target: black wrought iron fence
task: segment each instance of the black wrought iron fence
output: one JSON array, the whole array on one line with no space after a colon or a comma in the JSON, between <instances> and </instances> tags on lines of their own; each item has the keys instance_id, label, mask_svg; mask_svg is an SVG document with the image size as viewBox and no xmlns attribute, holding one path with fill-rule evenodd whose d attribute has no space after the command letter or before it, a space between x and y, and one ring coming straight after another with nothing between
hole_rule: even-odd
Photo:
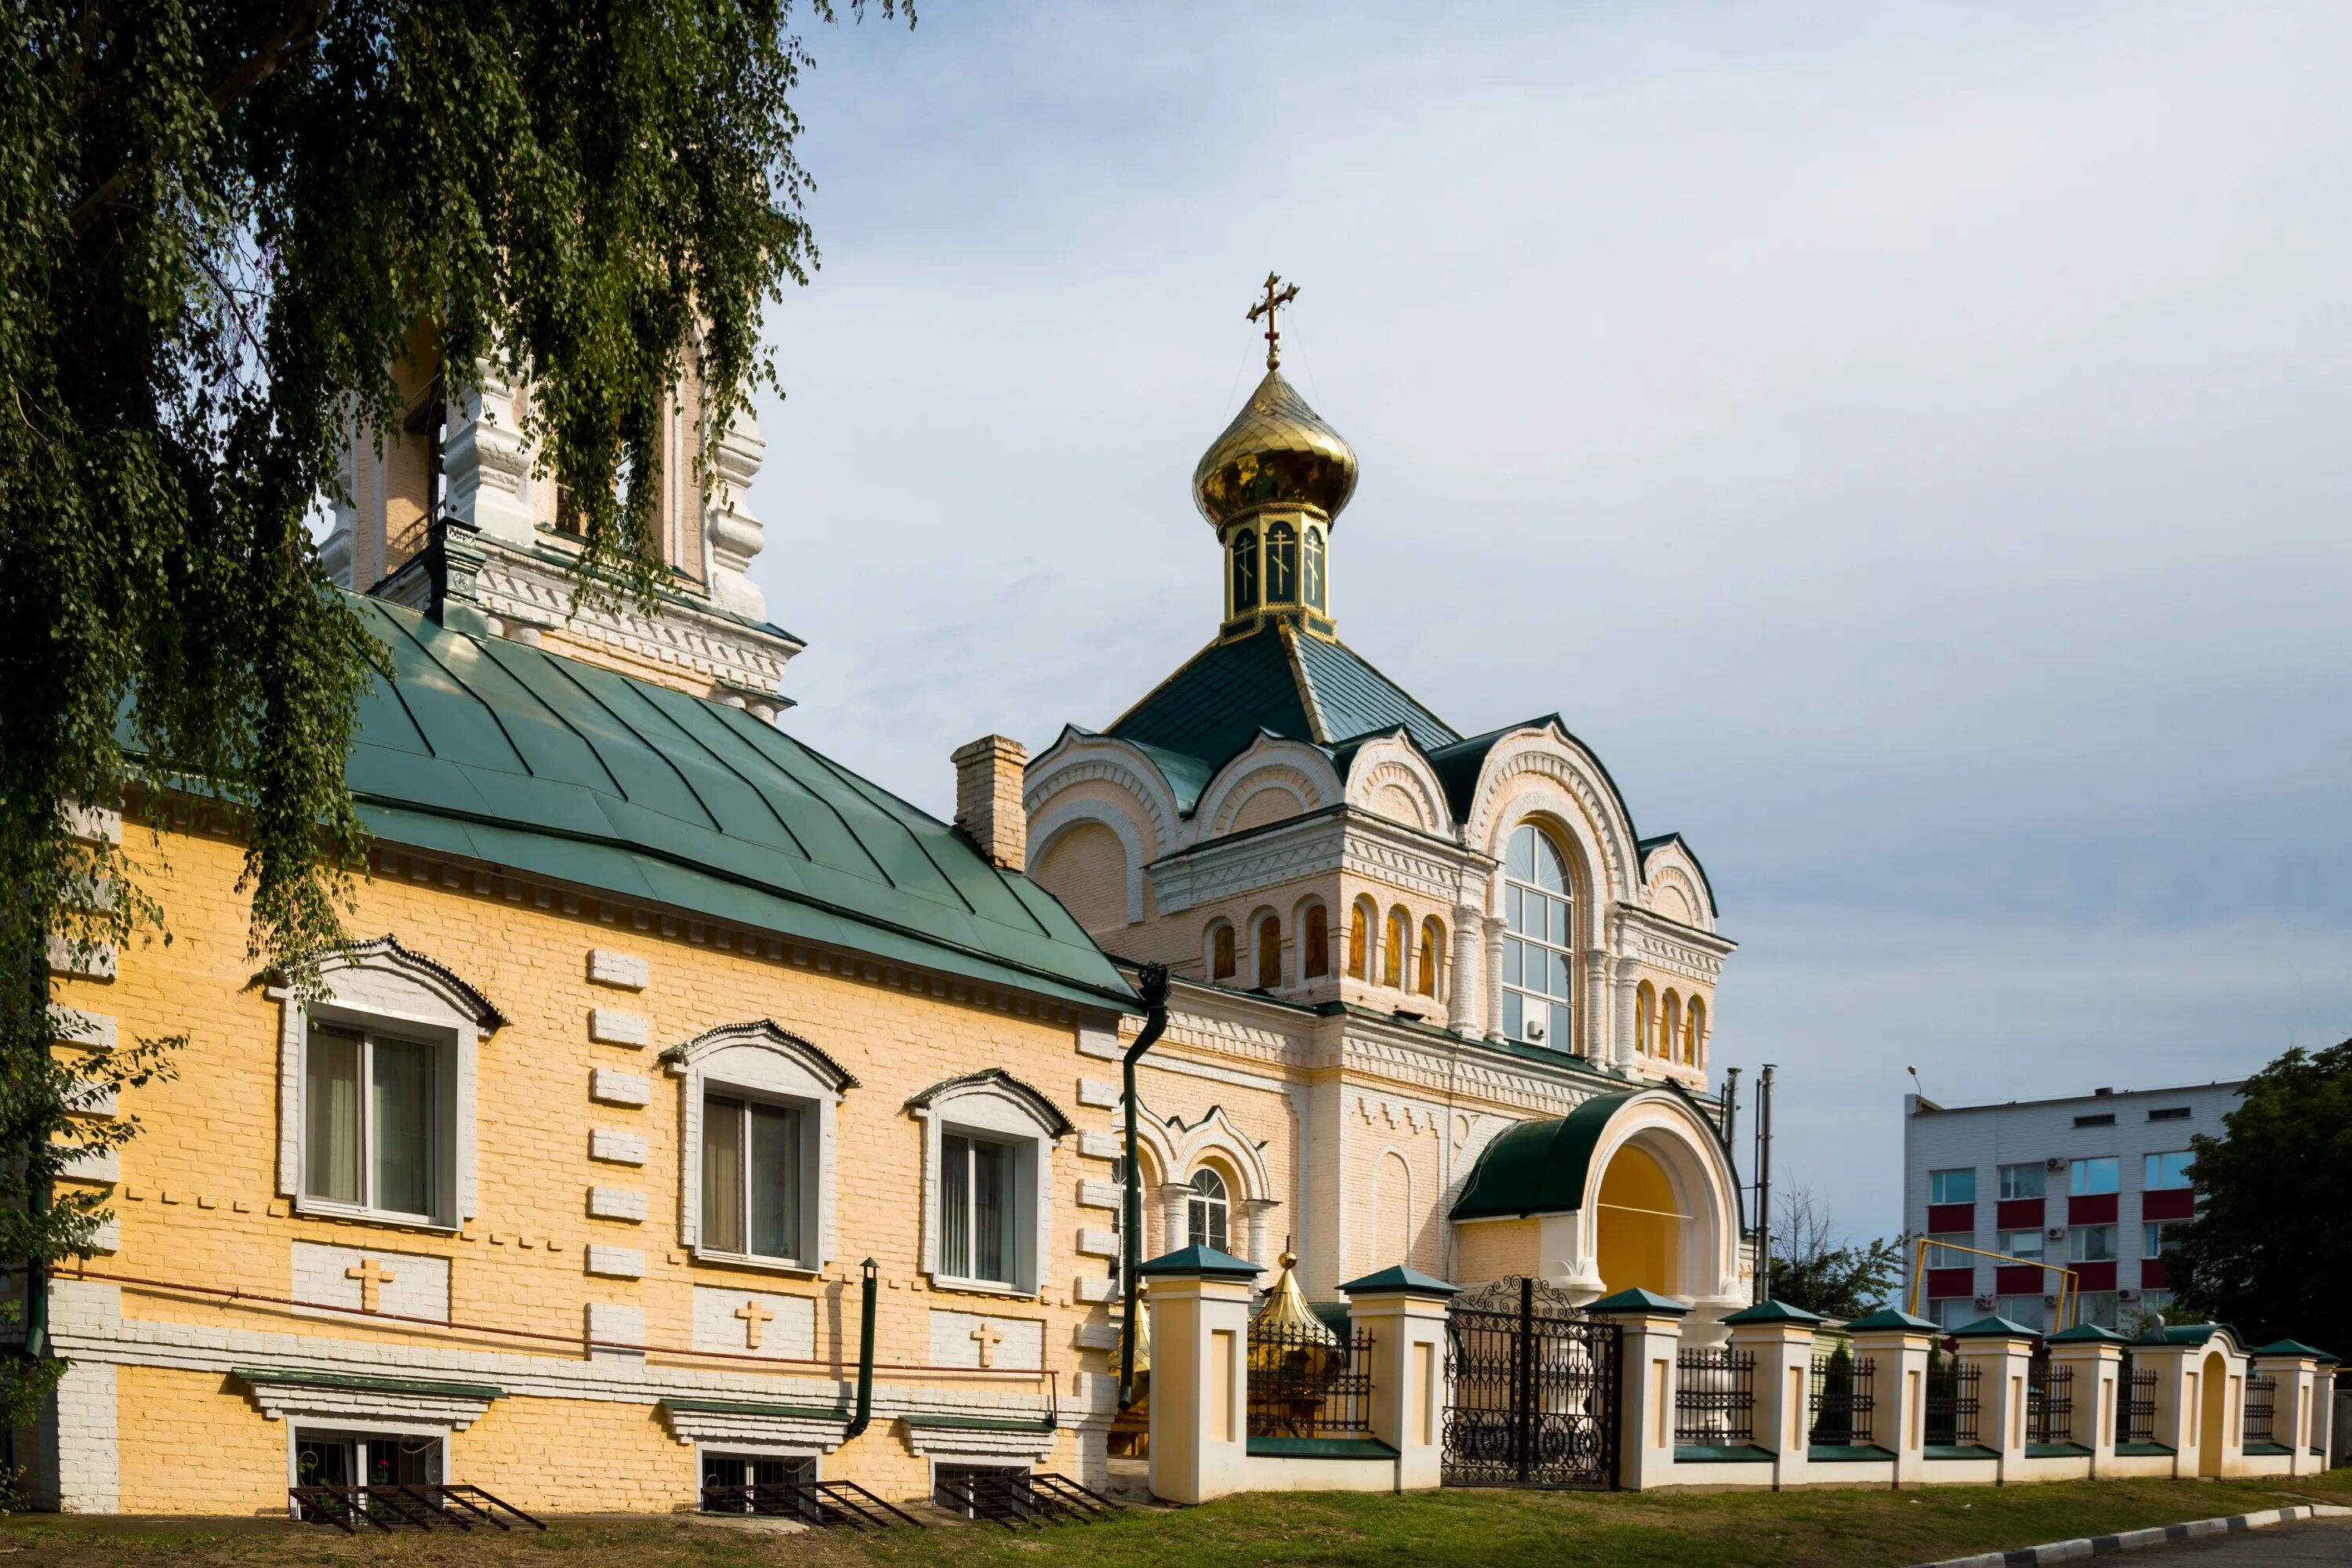
<instances>
[{"instance_id":1,"label":"black wrought iron fence","mask_svg":"<svg viewBox=\"0 0 2352 1568\"><path fill-rule=\"evenodd\" d=\"M2242 1440L2244 1445L2273 1444L2277 1383L2274 1375L2251 1374L2245 1380Z\"/></svg>"},{"instance_id":2,"label":"black wrought iron fence","mask_svg":"<svg viewBox=\"0 0 2352 1568\"><path fill-rule=\"evenodd\" d=\"M1925 1442L1930 1447L1970 1446L1979 1443L1979 1390L1981 1368L1938 1357L1932 1362L1928 1372L1925 1405Z\"/></svg>"},{"instance_id":3,"label":"black wrought iron fence","mask_svg":"<svg viewBox=\"0 0 2352 1568\"><path fill-rule=\"evenodd\" d=\"M1740 1445L1753 1443L1754 1353L1732 1349L1685 1348L1677 1352L1675 1399L1675 1439L1677 1446L1711 1447Z\"/></svg>"},{"instance_id":4,"label":"black wrought iron fence","mask_svg":"<svg viewBox=\"0 0 2352 1568\"><path fill-rule=\"evenodd\" d=\"M1813 1356L1811 1370L1809 1444L1818 1447L1844 1447L1869 1443L1874 1406L1874 1362L1856 1358L1849 1347L1842 1345L1828 1353Z\"/></svg>"},{"instance_id":5,"label":"black wrought iron fence","mask_svg":"<svg viewBox=\"0 0 2352 1568\"><path fill-rule=\"evenodd\" d=\"M1311 1437L1368 1436L1370 1431L1370 1333L1358 1330L1345 1336L1318 1333L1305 1324L1253 1328L1249 1345L1247 1430L1250 1436Z\"/></svg>"},{"instance_id":6,"label":"black wrought iron fence","mask_svg":"<svg viewBox=\"0 0 2352 1568\"><path fill-rule=\"evenodd\" d=\"M2044 1366L2032 1369L2028 1377L2028 1442L2044 1445L2070 1442L2073 1435L2073 1389L2074 1368L2071 1366Z\"/></svg>"},{"instance_id":7,"label":"black wrought iron fence","mask_svg":"<svg viewBox=\"0 0 2352 1568\"><path fill-rule=\"evenodd\" d=\"M2116 1402L2116 1440L2118 1444L2153 1444L2155 1437L2156 1397L2158 1376L2154 1369L2132 1369L2127 1362L2119 1384L2119 1396Z\"/></svg>"}]
</instances>

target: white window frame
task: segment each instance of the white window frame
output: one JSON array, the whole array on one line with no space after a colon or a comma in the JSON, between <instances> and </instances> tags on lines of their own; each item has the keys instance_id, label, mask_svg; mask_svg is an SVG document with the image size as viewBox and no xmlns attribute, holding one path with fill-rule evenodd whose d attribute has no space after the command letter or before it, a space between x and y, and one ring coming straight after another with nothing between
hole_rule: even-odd
<instances>
[{"instance_id":1,"label":"white window frame","mask_svg":"<svg viewBox=\"0 0 2352 1568\"><path fill-rule=\"evenodd\" d=\"M2047 1200L2046 1169L2042 1162L2004 1163L1997 1167L1995 1189L1998 1202ZM2012 1195L2007 1190L2012 1172L2030 1173L2033 1179L2032 1184L2041 1190L2032 1193L2022 1193Z\"/></svg>"},{"instance_id":2,"label":"white window frame","mask_svg":"<svg viewBox=\"0 0 2352 1568\"><path fill-rule=\"evenodd\" d=\"M1234 1212L1235 1205L1231 1184L1222 1173L1208 1165L1202 1165L1186 1182L1192 1194L1186 1200L1186 1235L1189 1241L1209 1247L1207 1219L1212 1205L1223 1219L1224 1242L1216 1248L1230 1253L1232 1249ZM1213 1197L1202 1193L1197 1184L1203 1175L1213 1177L1219 1184L1219 1194ZM1203 1223L1194 1224L1196 1216Z\"/></svg>"},{"instance_id":3,"label":"white window frame","mask_svg":"<svg viewBox=\"0 0 2352 1568\"><path fill-rule=\"evenodd\" d=\"M2068 1244L2068 1262L2075 1264L2089 1263L2113 1263L2120 1261L2121 1226L2114 1222L2104 1222L2096 1224L2070 1226ZM2087 1237L2100 1231L2109 1232L2109 1248L2105 1257L2094 1258L2085 1256Z\"/></svg>"},{"instance_id":4,"label":"white window frame","mask_svg":"<svg viewBox=\"0 0 2352 1568\"><path fill-rule=\"evenodd\" d=\"M389 934L322 957L317 968L320 994L306 1001L282 984L269 986L265 994L280 1003L278 1192L297 1212L397 1226L406 1229L454 1232L477 1215L478 1139L475 1102L478 1041L507 1021L480 993L443 966L402 946ZM311 1021L327 1025L433 1042L437 1049L436 1122L447 1132L436 1154L436 1205L439 1212L428 1217L306 1196L306 1058Z\"/></svg>"},{"instance_id":5,"label":"white window frame","mask_svg":"<svg viewBox=\"0 0 2352 1568\"><path fill-rule=\"evenodd\" d=\"M1032 1299L1043 1293L1046 1271L1052 1265L1054 1153L1056 1142L1073 1129L1065 1115L1041 1093L996 1068L936 1085L909 1101L907 1109L923 1126L921 1269L936 1288ZM940 1265L943 1138L951 1132L1014 1146L1014 1279L1009 1283L947 1274Z\"/></svg>"},{"instance_id":6,"label":"white window frame","mask_svg":"<svg viewBox=\"0 0 2352 1568\"><path fill-rule=\"evenodd\" d=\"M1509 837L1527 831L1559 861L1563 889L1556 894L1535 881L1522 881L1510 872L1508 858L1510 838L1505 840L1506 858L1502 872L1505 925L1502 942L1536 949L1548 956L1558 954L1565 965L1566 994L1533 990L1519 982L1505 979L1501 984L1507 1019L1509 995L1520 998L1521 1025L1514 1038L1564 1053L1575 1052L1580 1011L1576 996L1581 971L1576 944L1577 906L1573 863L1558 838L1534 821L1517 824ZM1540 939L1512 926L1508 919L1508 896L1516 888L1523 898L1559 902L1564 911L1564 942L1556 944L1550 940L1548 918L1545 933ZM1549 1035L1550 1008L1557 1003L1566 1015L1566 1037L1555 1041ZM1529 1037L1530 1002L1542 1007L1545 1035L1539 1041ZM1400 969L1402 989L1412 994L1411 951ZM1405 939L1410 950L1417 942L1419 927L1409 913ZM1666 1041L1667 1060L1674 1060L1675 1041ZM1504 949L1496 948L1496 962L1501 963Z\"/></svg>"},{"instance_id":7,"label":"white window frame","mask_svg":"<svg viewBox=\"0 0 2352 1568\"><path fill-rule=\"evenodd\" d=\"M361 1195L355 1200L331 1197L309 1191L308 1177L311 1156L309 1107L304 1105L299 1195L304 1213L353 1216L404 1225L447 1227L454 1205L454 1121L456 1047L447 1031L396 1023L390 1026L379 1016L345 1017L341 1009L314 1006L303 1033L301 1076L306 1098L310 1080L309 1058L321 1026L357 1037L358 1145L354 1156ZM386 1042L425 1046L432 1053L432 1093L425 1158L430 1202L425 1210L397 1209L379 1201L374 1174L378 1142L373 1089L376 1047Z\"/></svg>"},{"instance_id":8,"label":"white window frame","mask_svg":"<svg viewBox=\"0 0 2352 1568\"><path fill-rule=\"evenodd\" d=\"M715 1028L664 1053L663 1062L680 1083L681 1121L679 1186L681 1241L694 1262L801 1277L814 1276L834 1259L837 1107L856 1080L817 1047L766 1019ZM802 1235L813 1245L810 1257L786 1259L706 1246L701 1215L703 1137L706 1102L712 1096L799 1108L809 1117L803 1133Z\"/></svg>"},{"instance_id":9,"label":"white window frame","mask_svg":"<svg viewBox=\"0 0 2352 1568\"><path fill-rule=\"evenodd\" d=\"M1997 1232L1996 1250L2000 1252L2003 1257L2018 1262L2041 1263L2044 1258L2045 1237L2042 1227L2035 1226ZM2009 1250L2009 1239L2017 1237L2032 1237L2033 1248L2030 1253Z\"/></svg>"}]
</instances>

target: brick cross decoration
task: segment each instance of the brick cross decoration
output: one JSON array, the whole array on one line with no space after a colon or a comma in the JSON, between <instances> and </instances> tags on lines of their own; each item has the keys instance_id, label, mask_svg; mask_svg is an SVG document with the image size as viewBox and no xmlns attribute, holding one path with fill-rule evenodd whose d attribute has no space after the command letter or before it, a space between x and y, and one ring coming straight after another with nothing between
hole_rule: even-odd
<instances>
[{"instance_id":1,"label":"brick cross decoration","mask_svg":"<svg viewBox=\"0 0 2352 1568\"><path fill-rule=\"evenodd\" d=\"M983 1368L991 1367L993 1346L1002 1342L1003 1335L993 1328L992 1324L984 1320L971 1331L971 1338L977 1342L978 1364Z\"/></svg>"},{"instance_id":2,"label":"brick cross decoration","mask_svg":"<svg viewBox=\"0 0 2352 1568\"><path fill-rule=\"evenodd\" d=\"M1294 283L1284 286L1276 274L1270 272L1263 287L1265 298L1250 307L1246 319L1254 323L1263 316L1266 324L1265 336L1268 345L1267 367L1270 371L1278 367L1278 331L1276 325L1276 314L1279 308L1291 302L1299 294L1298 287Z\"/></svg>"},{"instance_id":3,"label":"brick cross decoration","mask_svg":"<svg viewBox=\"0 0 2352 1568\"><path fill-rule=\"evenodd\" d=\"M750 1298L731 1314L745 1323L747 1348L755 1350L761 1347L763 1325L774 1318L773 1312L764 1308L756 1298Z\"/></svg>"},{"instance_id":4,"label":"brick cross decoration","mask_svg":"<svg viewBox=\"0 0 2352 1568\"><path fill-rule=\"evenodd\" d=\"M396 1275L383 1269L374 1258L365 1258L360 1265L346 1268L345 1278L360 1282L362 1311L373 1312L379 1310L380 1286L397 1280Z\"/></svg>"}]
</instances>

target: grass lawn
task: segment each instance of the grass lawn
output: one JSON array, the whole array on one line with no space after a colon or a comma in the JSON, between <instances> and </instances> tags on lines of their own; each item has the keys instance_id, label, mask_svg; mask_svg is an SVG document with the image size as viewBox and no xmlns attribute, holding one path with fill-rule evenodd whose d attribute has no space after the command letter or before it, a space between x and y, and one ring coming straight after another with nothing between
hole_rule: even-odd
<instances>
[{"instance_id":1,"label":"grass lawn","mask_svg":"<svg viewBox=\"0 0 2352 1568\"><path fill-rule=\"evenodd\" d=\"M1257 1563L1356 1568L1480 1568L1806 1565L1873 1568L2306 1501L2352 1504L2352 1470L2297 1482L2119 1481L1902 1492L1852 1490L1691 1496L1453 1490L1402 1498L1339 1494L1257 1495L1191 1510L1136 1510L1100 1524L1016 1535L985 1524L859 1537L846 1532L771 1533L674 1518L557 1520L549 1532L347 1536L279 1522L115 1521L26 1516L0 1520L0 1550L20 1564L126 1564L144 1568L360 1563L549 1564L566 1558L606 1568L731 1568L732 1564L788 1563L835 1568L1236 1568Z\"/></svg>"}]
</instances>

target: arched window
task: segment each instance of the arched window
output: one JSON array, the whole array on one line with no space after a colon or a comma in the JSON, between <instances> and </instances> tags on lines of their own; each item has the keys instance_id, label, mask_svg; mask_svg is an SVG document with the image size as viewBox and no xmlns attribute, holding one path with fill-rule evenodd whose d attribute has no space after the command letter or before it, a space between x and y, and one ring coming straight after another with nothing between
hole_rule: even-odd
<instances>
[{"instance_id":1,"label":"arched window","mask_svg":"<svg viewBox=\"0 0 2352 1568\"><path fill-rule=\"evenodd\" d=\"M1433 917L1424 920L1422 926L1414 987L1419 994L1433 998L1437 995L1437 981L1443 941L1441 925Z\"/></svg>"},{"instance_id":2,"label":"arched window","mask_svg":"<svg viewBox=\"0 0 2352 1568\"><path fill-rule=\"evenodd\" d=\"M1700 1065L1700 1055L1704 1041L1706 1026L1706 1005L1701 998L1695 996L1688 1001L1685 1017L1684 1063L1695 1067Z\"/></svg>"},{"instance_id":3,"label":"arched window","mask_svg":"<svg viewBox=\"0 0 2352 1568\"><path fill-rule=\"evenodd\" d=\"M1639 984L1636 994L1636 1017L1634 1026L1634 1047L1637 1054L1648 1056L1653 1050L1654 1022L1656 1015L1656 1000L1654 989L1648 981Z\"/></svg>"},{"instance_id":4,"label":"arched window","mask_svg":"<svg viewBox=\"0 0 2352 1568\"><path fill-rule=\"evenodd\" d=\"M1327 546L1322 530L1310 526L1306 532L1305 559L1305 603L1312 608L1322 611L1326 606Z\"/></svg>"},{"instance_id":5,"label":"arched window","mask_svg":"<svg viewBox=\"0 0 2352 1568\"><path fill-rule=\"evenodd\" d=\"M1230 923L1221 922L1213 929L1212 939L1212 980L1225 981L1233 978L1237 971L1236 941L1234 929Z\"/></svg>"},{"instance_id":6,"label":"arched window","mask_svg":"<svg viewBox=\"0 0 2352 1568\"><path fill-rule=\"evenodd\" d=\"M1207 1247L1222 1252L1230 1250L1229 1202L1227 1184L1215 1171L1203 1167L1191 1180L1192 1195L1187 1201L1187 1233L1190 1243Z\"/></svg>"},{"instance_id":7,"label":"arched window","mask_svg":"<svg viewBox=\"0 0 2352 1568\"><path fill-rule=\"evenodd\" d=\"M1328 974L1329 937L1328 910L1321 903L1309 905L1304 914L1301 947L1301 978L1319 978Z\"/></svg>"},{"instance_id":8,"label":"arched window","mask_svg":"<svg viewBox=\"0 0 2352 1568\"><path fill-rule=\"evenodd\" d=\"M1368 978L1370 915L1369 906L1360 901L1351 910L1347 963L1347 973L1350 977L1361 980Z\"/></svg>"},{"instance_id":9,"label":"arched window","mask_svg":"<svg viewBox=\"0 0 2352 1568\"><path fill-rule=\"evenodd\" d=\"M1661 1060L1671 1062L1675 1059L1682 1023L1681 1001L1677 993L1670 989L1664 994L1662 1004L1657 1055Z\"/></svg>"},{"instance_id":10,"label":"arched window","mask_svg":"<svg viewBox=\"0 0 2352 1568\"><path fill-rule=\"evenodd\" d=\"M1571 1050L1571 961L1569 889L1565 862L1554 842L1531 824L1517 828L1509 842L1506 865L1506 938L1503 945L1504 1029L1508 1037L1547 1044L1558 1050Z\"/></svg>"},{"instance_id":11,"label":"arched window","mask_svg":"<svg viewBox=\"0 0 2352 1568\"><path fill-rule=\"evenodd\" d=\"M1386 986L1402 988L1403 982L1403 963L1410 943L1409 917L1400 905L1391 910L1387 919L1381 963L1381 981Z\"/></svg>"},{"instance_id":12,"label":"arched window","mask_svg":"<svg viewBox=\"0 0 2352 1568\"><path fill-rule=\"evenodd\" d=\"M1297 533L1290 523L1276 521L1266 530L1265 596L1269 604L1294 602L1297 596L1297 567L1298 563Z\"/></svg>"},{"instance_id":13,"label":"arched window","mask_svg":"<svg viewBox=\"0 0 2352 1568\"><path fill-rule=\"evenodd\" d=\"M1268 913L1257 922L1255 937L1256 984L1259 988L1273 989L1282 984L1281 949L1281 922L1278 917Z\"/></svg>"},{"instance_id":14,"label":"arched window","mask_svg":"<svg viewBox=\"0 0 2352 1568\"><path fill-rule=\"evenodd\" d=\"M1231 570L1231 595L1235 614L1255 608L1259 601L1257 537L1254 530L1243 529L1235 532L1230 544Z\"/></svg>"}]
</instances>

